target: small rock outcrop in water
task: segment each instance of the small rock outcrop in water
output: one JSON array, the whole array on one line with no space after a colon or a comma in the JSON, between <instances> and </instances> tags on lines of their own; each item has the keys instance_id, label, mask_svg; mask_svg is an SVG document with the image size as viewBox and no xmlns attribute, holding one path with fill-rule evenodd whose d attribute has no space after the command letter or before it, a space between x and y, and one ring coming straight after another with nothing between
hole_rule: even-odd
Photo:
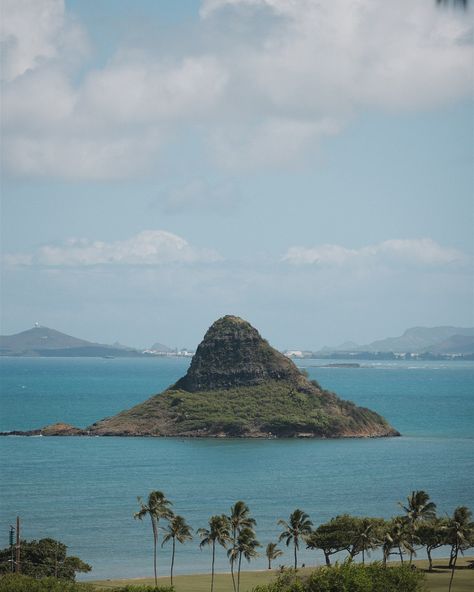
<instances>
[{"instance_id":1,"label":"small rock outcrop in water","mask_svg":"<svg viewBox=\"0 0 474 592\"><path fill-rule=\"evenodd\" d=\"M28 435L162 436L187 437L292 437L309 438L380 437L400 435L381 416L370 410L345 401L306 378L291 361L269 345L249 323L239 317L225 316L211 326L197 350L186 375L165 391L130 409L95 423L83 430L62 424L22 433Z\"/></svg>"}]
</instances>

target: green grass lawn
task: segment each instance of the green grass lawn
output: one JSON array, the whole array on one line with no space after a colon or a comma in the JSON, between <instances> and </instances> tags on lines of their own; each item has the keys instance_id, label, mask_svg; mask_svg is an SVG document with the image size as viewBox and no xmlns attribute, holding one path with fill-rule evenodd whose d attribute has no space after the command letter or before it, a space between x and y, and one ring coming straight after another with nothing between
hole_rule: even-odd
<instances>
[{"instance_id":1,"label":"green grass lawn","mask_svg":"<svg viewBox=\"0 0 474 592\"><path fill-rule=\"evenodd\" d=\"M447 592L450 575L446 559L434 560L434 573L427 573L428 588L429 592ZM206 592L210 590L210 575L198 575L175 576L174 581L176 592ZM452 592L472 592L474 588L474 569L466 569L467 561L474 559L465 557L458 560L458 568L455 574ZM241 572L241 592L247 592L257 585L270 582L275 576L276 571L265 571ZM94 582L98 590L106 590L115 586L124 586L128 584L146 584L151 585L155 582L151 578L130 580L110 580ZM215 592L233 592L232 583L230 574L215 574ZM418 568L427 569L427 561L414 561ZM158 578L161 585L169 585L169 577ZM313 568L305 568L302 572L310 572Z\"/></svg>"}]
</instances>

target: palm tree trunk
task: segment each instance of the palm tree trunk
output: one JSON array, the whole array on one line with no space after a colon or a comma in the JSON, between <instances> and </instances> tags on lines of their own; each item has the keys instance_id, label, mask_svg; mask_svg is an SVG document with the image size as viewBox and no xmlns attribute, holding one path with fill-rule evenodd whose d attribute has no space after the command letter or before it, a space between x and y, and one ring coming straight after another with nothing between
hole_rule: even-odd
<instances>
[{"instance_id":1,"label":"palm tree trunk","mask_svg":"<svg viewBox=\"0 0 474 592\"><path fill-rule=\"evenodd\" d=\"M240 592L240 577L241 565L242 553L240 551L239 555L238 568L237 589L237 592Z\"/></svg>"},{"instance_id":2,"label":"palm tree trunk","mask_svg":"<svg viewBox=\"0 0 474 592\"><path fill-rule=\"evenodd\" d=\"M211 592L213 592L214 586L214 575L215 555L215 540L213 540L212 555L212 559L211 578Z\"/></svg>"},{"instance_id":3,"label":"palm tree trunk","mask_svg":"<svg viewBox=\"0 0 474 592\"><path fill-rule=\"evenodd\" d=\"M174 566L175 550L175 537L173 537L172 555L171 568L171 586L173 586L173 570Z\"/></svg>"},{"instance_id":4,"label":"palm tree trunk","mask_svg":"<svg viewBox=\"0 0 474 592\"><path fill-rule=\"evenodd\" d=\"M154 555L153 559L154 565L154 573L155 587L157 587L157 541L158 537L157 526L155 520L152 516L151 517L150 515L152 524L154 541Z\"/></svg>"},{"instance_id":5,"label":"palm tree trunk","mask_svg":"<svg viewBox=\"0 0 474 592\"><path fill-rule=\"evenodd\" d=\"M431 550L428 546L427 549L427 553L429 564L429 571L432 572L433 570L432 563Z\"/></svg>"},{"instance_id":6,"label":"palm tree trunk","mask_svg":"<svg viewBox=\"0 0 474 592\"><path fill-rule=\"evenodd\" d=\"M362 550L362 564L365 565L365 552L363 547Z\"/></svg>"},{"instance_id":7,"label":"palm tree trunk","mask_svg":"<svg viewBox=\"0 0 474 592\"><path fill-rule=\"evenodd\" d=\"M272 559L268 558L268 569L271 570L271 560Z\"/></svg>"},{"instance_id":8,"label":"palm tree trunk","mask_svg":"<svg viewBox=\"0 0 474 592\"><path fill-rule=\"evenodd\" d=\"M457 552L453 562L451 571L451 575L449 585L448 592L451 592L452 584L453 581L456 564L457 558Z\"/></svg>"},{"instance_id":9,"label":"palm tree trunk","mask_svg":"<svg viewBox=\"0 0 474 592\"><path fill-rule=\"evenodd\" d=\"M234 592L237 590L236 585L234 574L234 563L235 559L234 556L231 556L231 573L233 588ZM233 526L232 531L232 544L235 549L237 538L237 530L236 526Z\"/></svg>"},{"instance_id":10,"label":"palm tree trunk","mask_svg":"<svg viewBox=\"0 0 474 592\"><path fill-rule=\"evenodd\" d=\"M296 540L294 543L294 568L296 571L297 567L297 549Z\"/></svg>"},{"instance_id":11,"label":"palm tree trunk","mask_svg":"<svg viewBox=\"0 0 474 592\"><path fill-rule=\"evenodd\" d=\"M230 561L231 569L231 573L233 588L234 592L236 592L236 584L234 574L234 559L232 556Z\"/></svg>"},{"instance_id":12,"label":"palm tree trunk","mask_svg":"<svg viewBox=\"0 0 474 592\"><path fill-rule=\"evenodd\" d=\"M449 563L449 568L452 568L453 563L455 559L456 556L457 558L457 545L455 544L451 547Z\"/></svg>"}]
</instances>

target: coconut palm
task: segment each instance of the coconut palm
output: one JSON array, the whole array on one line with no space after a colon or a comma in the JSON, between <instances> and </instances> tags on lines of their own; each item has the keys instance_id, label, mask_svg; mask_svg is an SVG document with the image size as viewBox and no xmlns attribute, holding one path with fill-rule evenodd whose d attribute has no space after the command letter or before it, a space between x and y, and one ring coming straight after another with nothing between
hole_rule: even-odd
<instances>
[{"instance_id":1,"label":"coconut palm","mask_svg":"<svg viewBox=\"0 0 474 592\"><path fill-rule=\"evenodd\" d=\"M253 529L249 527L244 527L240 532L237 539L238 561L237 592L240 592L240 582L241 562L243 557L249 562L258 555L257 548L261 546L259 542L256 538Z\"/></svg>"},{"instance_id":2,"label":"coconut palm","mask_svg":"<svg viewBox=\"0 0 474 592\"><path fill-rule=\"evenodd\" d=\"M265 553L268 560L268 569L271 569L271 562L276 559L280 556L283 555L283 551L279 550L276 543L271 542L267 544Z\"/></svg>"},{"instance_id":3,"label":"coconut palm","mask_svg":"<svg viewBox=\"0 0 474 592\"><path fill-rule=\"evenodd\" d=\"M393 548L397 549L402 564L404 563L403 554L404 553L416 554L411 542L412 538L410 533L408 533L406 520L401 517L397 517L387 522L383 529L383 533L381 537L383 544L383 554L384 564L385 564Z\"/></svg>"},{"instance_id":4,"label":"coconut palm","mask_svg":"<svg viewBox=\"0 0 474 592\"><path fill-rule=\"evenodd\" d=\"M175 555L176 541L183 544L188 540L192 540L192 528L188 525L183 517L179 515L173 515L168 524L164 529L165 534L161 546L162 546L172 539L172 554L170 574L171 586L173 586L173 572Z\"/></svg>"},{"instance_id":5,"label":"coconut palm","mask_svg":"<svg viewBox=\"0 0 474 592\"><path fill-rule=\"evenodd\" d=\"M293 542L294 550L294 568L297 569L297 552L299 548L300 540L304 539L311 534L311 529L312 523L306 513L299 509L296 509L290 516L288 522L281 520L278 521L278 525L283 526L284 530L279 537L279 541L285 540L286 545L289 546Z\"/></svg>"},{"instance_id":6,"label":"coconut palm","mask_svg":"<svg viewBox=\"0 0 474 592\"><path fill-rule=\"evenodd\" d=\"M365 553L371 553L369 552L378 546L378 542L375 530L376 530L376 525L375 521L368 518L364 518L359 521L358 527L354 535L352 547L351 558L361 552L362 554L362 564L365 565Z\"/></svg>"},{"instance_id":7,"label":"coconut palm","mask_svg":"<svg viewBox=\"0 0 474 592\"><path fill-rule=\"evenodd\" d=\"M243 528L252 528L256 523L255 519L250 517L250 510L246 503L240 500L233 505L230 510L230 514L228 517L231 530L231 540L232 546L228 552L228 557L230 562L232 579L234 591L235 592L236 588L234 573L234 565L239 555L239 552L237 546L237 541L239 534Z\"/></svg>"},{"instance_id":8,"label":"coconut palm","mask_svg":"<svg viewBox=\"0 0 474 592\"><path fill-rule=\"evenodd\" d=\"M138 501L141 507L139 511L134 514L134 518L141 520L148 515L151 521L153 531L154 551L153 558L154 572L155 586L157 586L157 554L158 528L159 520L163 518L168 519L172 516L172 512L170 508L172 504L164 495L161 491L152 491L149 495L146 505L143 501L141 497L138 497Z\"/></svg>"},{"instance_id":9,"label":"coconut palm","mask_svg":"<svg viewBox=\"0 0 474 592\"><path fill-rule=\"evenodd\" d=\"M207 545L212 545L212 557L211 580L211 592L213 592L214 586L214 572L215 560L216 542L225 548L230 538L230 530L228 517L224 515L217 515L211 517L209 521L209 529L203 528L197 530L197 532L202 539L199 545L201 549Z\"/></svg>"},{"instance_id":10,"label":"coconut palm","mask_svg":"<svg viewBox=\"0 0 474 592\"><path fill-rule=\"evenodd\" d=\"M470 509L465 506L460 506L454 510L453 517L449 519L446 530L446 542L451 545L451 549L449 567L452 569L449 587L449 592L451 591L452 583L457 560L459 552L463 553L467 549L474 546L474 522L471 521L472 517L472 513Z\"/></svg>"},{"instance_id":11,"label":"coconut palm","mask_svg":"<svg viewBox=\"0 0 474 592\"><path fill-rule=\"evenodd\" d=\"M402 507L406 514L406 518L410 531L412 537L411 544L413 546L416 539L416 530L418 526L422 521L431 520L436 517L436 504L430 501L429 495L423 490L412 491L411 495L407 497L407 504L406 506L399 502L399 505ZM414 552L410 552L410 564L411 564Z\"/></svg>"},{"instance_id":12,"label":"coconut palm","mask_svg":"<svg viewBox=\"0 0 474 592\"><path fill-rule=\"evenodd\" d=\"M430 497L429 494L422 490L417 491L412 491L411 495L407 497L407 505L405 506L400 501L399 504L406 513L406 517L411 524L416 524L421 521L435 518L436 514L436 504L430 501Z\"/></svg>"}]
</instances>

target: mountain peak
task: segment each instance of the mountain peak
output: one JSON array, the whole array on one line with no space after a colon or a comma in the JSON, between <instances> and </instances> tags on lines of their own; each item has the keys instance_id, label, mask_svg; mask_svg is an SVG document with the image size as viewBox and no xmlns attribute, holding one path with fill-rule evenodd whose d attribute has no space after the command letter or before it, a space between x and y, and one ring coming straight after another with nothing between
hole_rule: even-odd
<instances>
[{"instance_id":1,"label":"mountain peak","mask_svg":"<svg viewBox=\"0 0 474 592\"><path fill-rule=\"evenodd\" d=\"M206 333L193 358L187 374L176 383L175 387L192 392L234 387L259 385L268 380L299 380L300 374L294 363L272 347L268 343L250 323L239 317L231 315L226 315L213 323Z\"/></svg>"}]
</instances>

